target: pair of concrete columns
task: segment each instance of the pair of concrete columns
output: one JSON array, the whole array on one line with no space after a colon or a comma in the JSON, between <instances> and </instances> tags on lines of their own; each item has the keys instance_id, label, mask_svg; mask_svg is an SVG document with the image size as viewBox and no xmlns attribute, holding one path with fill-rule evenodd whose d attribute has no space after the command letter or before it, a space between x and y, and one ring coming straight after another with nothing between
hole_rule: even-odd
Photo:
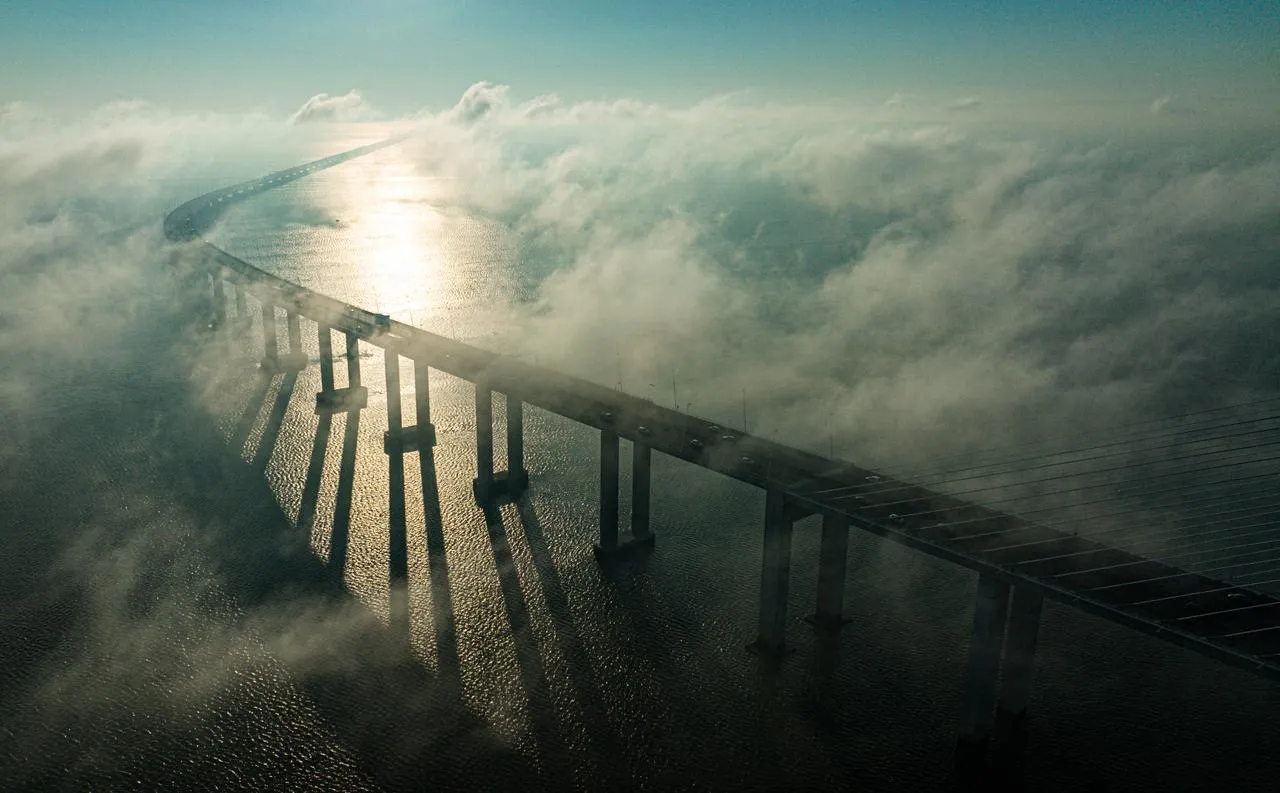
<instances>
[{"instance_id":1,"label":"pair of concrete columns","mask_svg":"<svg viewBox=\"0 0 1280 793\"><path fill-rule=\"evenodd\" d=\"M751 649L766 655L781 655L786 649L785 636L793 524L801 515L796 505L781 490L767 489L766 495L758 635ZM818 584L816 610L807 620L820 630L837 629L847 621L842 616L843 599L847 562L849 525L846 517L834 511L823 511Z\"/></svg>"},{"instance_id":2,"label":"pair of concrete columns","mask_svg":"<svg viewBox=\"0 0 1280 793\"><path fill-rule=\"evenodd\" d=\"M302 349L300 323L299 315L294 311L286 311L287 331L289 343L289 351L282 355L279 348L277 321L274 304L263 302L261 308L264 344L264 355L261 365L263 369L274 372L300 371L306 367L309 358ZM238 297L241 290L237 290Z\"/></svg>"},{"instance_id":3,"label":"pair of concrete columns","mask_svg":"<svg viewBox=\"0 0 1280 793\"><path fill-rule=\"evenodd\" d=\"M483 507L492 505L502 498L516 500L528 486L528 473L524 466L523 435L523 402L513 393L506 394L507 467L505 471L495 471L493 432L493 392L486 383L476 383L475 405L477 456L477 474L473 484L473 493L478 504Z\"/></svg>"},{"instance_id":4,"label":"pair of concrete columns","mask_svg":"<svg viewBox=\"0 0 1280 793\"><path fill-rule=\"evenodd\" d=\"M595 550L599 558L608 558L629 550L652 544L654 540L650 520L651 472L652 447L638 441L632 442L632 493L631 540L620 542L619 526L620 456L620 439L616 432L604 428L600 434L600 460L599 493L600 537Z\"/></svg>"},{"instance_id":5,"label":"pair of concrete columns","mask_svg":"<svg viewBox=\"0 0 1280 793\"><path fill-rule=\"evenodd\" d=\"M961 752L979 749L992 735L998 723L1016 724L1024 718L1030 694L1034 659L1043 601L1042 592L1026 585L1015 586L989 575L980 575L973 617L971 645L967 664L959 741Z\"/></svg>"}]
</instances>

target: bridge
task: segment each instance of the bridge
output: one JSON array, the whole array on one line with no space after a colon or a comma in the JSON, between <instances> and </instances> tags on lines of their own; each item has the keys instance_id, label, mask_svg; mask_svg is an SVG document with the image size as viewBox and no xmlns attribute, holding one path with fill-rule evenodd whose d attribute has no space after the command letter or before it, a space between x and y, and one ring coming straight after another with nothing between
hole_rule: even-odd
<instances>
[{"instance_id":1,"label":"bridge","mask_svg":"<svg viewBox=\"0 0 1280 793\"><path fill-rule=\"evenodd\" d=\"M263 367L274 372L298 371L310 364L302 345L302 317L316 327L322 388L316 397L316 413L358 411L368 404L358 352L363 343L383 349L388 417L383 447L391 462L390 520L404 522L404 456L435 444L428 387L432 368L475 384L477 469L472 490L479 506L520 499L530 480L523 461L523 407L532 405L595 429L599 434L599 537L596 552L603 564L655 543L650 521L652 453L660 452L765 490L758 629L750 648L771 660L784 656L793 525L804 517L822 516L817 601L809 618L817 631L840 629L850 530L860 529L972 570L979 577L957 744L966 756L980 752L999 724L1018 724L1027 706L1043 600L1049 598L1264 676L1280 678L1280 601L1265 589L1280 580L1280 499L1269 496L1280 457L1265 456L1280 425L1275 402L1204 411L1054 454L1035 453L994 465L973 459L919 482L797 449L541 366L444 337L337 300L275 276L202 240L201 236L230 204L399 141L394 138L199 196L179 206L164 220L166 238L182 247L173 260L189 263L208 283L212 323L252 325L249 298L257 304L263 336ZM1077 521L1119 523L1109 540L1047 521L999 508L1018 499L972 500L1002 487L985 483L1014 474L1018 485L1083 505L1115 503L1098 493L1117 480L1155 494L1256 485L1250 492L1193 501L1199 511L1177 519L1137 520L1134 509L1093 514ZM1205 443L1209 446L1164 457L1161 475L1125 479L1132 448L1158 451ZM630 535L620 533L620 442L626 439L632 451ZM506 395L506 468L494 463L493 393ZM413 360L414 427L402 424L402 358ZM334 362L345 360L347 385L337 387ZM283 313L287 349L281 350L279 314ZM344 347L334 356L334 332ZM1068 479L1072 465L1085 479ZM1125 548L1125 538L1145 541Z\"/></svg>"}]
</instances>

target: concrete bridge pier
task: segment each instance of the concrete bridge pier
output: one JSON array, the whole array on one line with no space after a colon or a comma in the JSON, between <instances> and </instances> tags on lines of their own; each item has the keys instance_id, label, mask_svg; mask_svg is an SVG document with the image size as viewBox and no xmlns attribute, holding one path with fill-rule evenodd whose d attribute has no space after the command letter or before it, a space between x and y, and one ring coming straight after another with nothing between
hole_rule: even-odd
<instances>
[{"instance_id":1,"label":"concrete bridge pier","mask_svg":"<svg viewBox=\"0 0 1280 793\"><path fill-rule=\"evenodd\" d=\"M244 283L233 283L233 287L236 310L236 321L239 329L243 330L247 328L251 321L248 313L246 297L246 287Z\"/></svg>"},{"instance_id":2,"label":"concrete bridge pier","mask_svg":"<svg viewBox=\"0 0 1280 793\"><path fill-rule=\"evenodd\" d=\"M331 328L322 323L318 323L318 334L317 338L318 344L322 392L331 392L335 390L335 384L333 363L332 334Z\"/></svg>"},{"instance_id":3,"label":"concrete bridge pier","mask_svg":"<svg viewBox=\"0 0 1280 793\"><path fill-rule=\"evenodd\" d=\"M435 427L430 421L429 386L429 365L414 358L415 408L419 423L412 426L404 427L397 424L395 428L389 426L383 437L384 452L389 455L414 452L434 446L436 442ZM384 354L398 359L399 355L387 349ZM400 398L397 392L396 399L396 410L400 411ZM399 373L397 368L396 377L398 382Z\"/></svg>"},{"instance_id":4,"label":"concrete bridge pier","mask_svg":"<svg viewBox=\"0 0 1280 793\"><path fill-rule=\"evenodd\" d=\"M524 468L523 461L523 403L512 395L508 393L506 403L507 429L507 472L513 479L523 476L527 481L527 473Z\"/></svg>"},{"instance_id":5,"label":"concrete bridge pier","mask_svg":"<svg viewBox=\"0 0 1280 793\"><path fill-rule=\"evenodd\" d=\"M264 357L260 365L262 369L272 373L300 371L306 367L307 357L301 350L299 319L296 312L287 311L287 322L290 351L282 356L279 349L277 321L274 304L263 302L262 314L264 341Z\"/></svg>"},{"instance_id":6,"label":"concrete bridge pier","mask_svg":"<svg viewBox=\"0 0 1280 793\"><path fill-rule=\"evenodd\" d=\"M408 639L408 606L407 579L408 575L406 505L404 482L404 449L398 445L388 448L386 438L400 439L402 435L402 398L400 378L400 355L392 349L385 349L384 353L387 413L387 430L384 436L384 449L388 452L389 496L389 591L392 624L397 633Z\"/></svg>"},{"instance_id":7,"label":"concrete bridge pier","mask_svg":"<svg viewBox=\"0 0 1280 793\"><path fill-rule=\"evenodd\" d=\"M957 747L957 759L964 765L981 756L994 730L1002 645L1004 639L1010 588L1008 584L988 575L980 575L974 611L971 643L966 670L960 729Z\"/></svg>"},{"instance_id":8,"label":"concrete bridge pier","mask_svg":"<svg viewBox=\"0 0 1280 793\"><path fill-rule=\"evenodd\" d=\"M761 656L778 658L786 652L785 636L787 603L789 594L789 578L791 547L794 516L788 509L787 498L781 490L768 488L766 497L758 637L748 648Z\"/></svg>"},{"instance_id":9,"label":"concrete bridge pier","mask_svg":"<svg viewBox=\"0 0 1280 793\"><path fill-rule=\"evenodd\" d=\"M345 342L348 373L348 388L361 387L361 372L359 352L359 336L353 332L347 331L345 335Z\"/></svg>"},{"instance_id":10,"label":"concrete bridge pier","mask_svg":"<svg viewBox=\"0 0 1280 793\"><path fill-rule=\"evenodd\" d=\"M402 426L402 396L400 384L399 355L391 349L384 351L388 429L388 433L398 436Z\"/></svg>"},{"instance_id":11,"label":"concrete bridge pier","mask_svg":"<svg viewBox=\"0 0 1280 793\"><path fill-rule=\"evenodd\" d=\"M302 346L300 323L300 315L295 311L287 311L286 315L287 323L287 333L289 341L289 353L292 355L305 356Z\"/></svg>"},{"instance_id":12,"label":"concrete bridge pier","mask_svg":"<svg viewBox=\"0 0 1280 793\"><path fill-rule=\"evenodd\" d=\"M528 475L523 463L523 404L519 398L509 392L506 396L507 437L507 470L498 472L494 470L492 392L486 384L476 383L477 451L478 466L476 479L473 483L473 491L478 504L483 507L495 504L502 500L517 501L528 486Z\"/></svg>"},{"instance_id":13,"label":"concrete bridge pier","mask_svg":"<svg viewBox=\"0 0 1280 793\"><path fill-rule=\"evenodd\" d=\"M214 327L219 329L225 326L227 317L227 309L224 280L219 273L215 273L213 279L213 321Z\"/></svg>"},{"instance_id":14,"label":"concrete bridge pier","mask_svg":"<svg viewBox=\"0 0 1280 793\"><path fill-rule=\"evenodd\" d=\"M830 510L823 510L822 523L816 609L814 613L806 618L817 630L837 630L849 621L842 615L849 537L849 527L847 517Z\"/></svg>"},{"instance_id":15,"label":"concrete bridge pier","mask_svg":"<svg viewBox=\"0 0 1280 793\"><path fill-rule=\"evenodd\" d=\"M619 439L617 434L610 430L600 430L600 456L599 501L600 539L596 549L597 557L615 555L619 551L618 530L619 508Z\"/></svg>"},{"instance_id":16,"label":"concrete bridge pier","mask_svg":"<svg viewBox=\"0 0 1280 793\"><path fill-rule=\"evenodd\" d=\"M275 313L275 306L268 302L262 302L261 310L264 344L264 355L261 365L263 369L274 371L279 352L278 345L278 332Z\"/></svg>"},{"instance_id":17,"label":"concrete bridge pier","mask_svg":"<svg viewBox=\"0 0 1280 793\"><path fill-rule=\"evenodd\" d=\"M493 439L492 404L492 390L485 384L477 381L475 388L476 441L477 457L477 475L473 481L473 493L477 504L483 507L491 505L494 495Z\"/></svg>"},{"instance_id":18,"label":"concrete bridge pier","mask_svg":"<svg viewBox=\"0 0 1280 793\"><path fill-rule=\"evenodd\" d=\"M355 333L347 332L345 336L348 377L348 387L339 389L335 387L332 350L332 328L322 323L318 323L318 338L320 354L322 390L316 394L315 414L322 415L359 410L367 406L367 389L361 385L361 378L359 356L359 338Z\"/></svg>"},{"instance_id":19,"label":"concrete bridge pier","mask_svg":"<svg viewBox=\"0 0 1280 793\"><path fill-rule=\"evenodd\" d=\"M653 544L654 538L650 523L651 467L651 446L637 441L632 446L632 508L631 529L634 542Z\"/></svg>"},{"instance_id":20,"label":"concrete bridge pier","mask_svg":"<svg viewBox=\"0 0 1280 793\"><path fill-rule=\"evenodd\" d=\"M415 394L415 408L417 423L414 427L406 430L406 445L415 445L417 451L433 447L436 443L436 433L434 425L431 421L430 398L430 368L426 360L414 360ZM407 436L411 433L415 437L411 439Z\"/></svg>"},{"instance_id":21,"label":"concrete bridge pier","mask_svg":"<svg viewBox=\"0 0 1280 793\"><path fill-rule=\"evenodd\" d=\"M287 334L289 342L289 352L285 355L280 357L280 364L282 369L288 371L303 371L309 362L309 357L302 347L300 317L296 311L286 310L286 316Z\"/></svg>"},{"instance_id":22,"label":"concrete bridge pier","mask_svg":"<svg viewBox=\"0 0 1280 793\"><path fill-rule=\"evenodd\" d=\"M997 723L1016 728L1024 722L1031 689L1033 669L1044 595L1039 591L1026 586L1015 586L1012 591L1005 643L1001 687L997 707Z\"/></svg>"},{"instance_id":23,"label":"concrete bridge pier","mask_svg":"<svg viewBox=\"0 0 1280 793\"><path fill-rule=\"evenodd\" d=\"M507 469L495 475L495 482L509 499L516 500L528 488L529 476L524 464L523 419L523 403L515 394L507 393L506 398L507 442Z\"/></svg>"},{"instance_id":24,"label":"concrete bridge pier","mask_svg":"<svg viewBox=\"0 0 1280 793\"><path fill-rule=\"evenodd\" d=\"M643 548L652 546L654 538L649 526L650 456L650 447L637 443L633 444L632 515L631 539L621 540L619 530L620 452L619 435L611 430L601 430L600 441L600 540L593 550L600 562L609 562Z\"/></svg>"}]
</instances>

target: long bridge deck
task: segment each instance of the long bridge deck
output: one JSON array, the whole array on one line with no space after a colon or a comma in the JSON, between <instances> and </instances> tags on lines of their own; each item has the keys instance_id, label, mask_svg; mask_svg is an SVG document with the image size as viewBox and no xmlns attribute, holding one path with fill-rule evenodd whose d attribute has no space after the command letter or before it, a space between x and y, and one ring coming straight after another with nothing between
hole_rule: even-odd
<instances>
[{"instance_id":1,"label":"long bridge deck","mask_svg":"<svg viewBox=\"0 0 1280 793\"><path fill-rule=\"evenodd\" d=\"M1261 674L1280 678L1280 600L1257 590L1198 573L1083 536L992 509L846 462L809 453L544 367L475 347L397 321L369 323L368 312L278 278L197 238L227 204L378 148L385 142L199 197L178 208L166 220L166 234L174 241L189 243L208 265L267 305L278 306L381 348L575 421L783 496L786 521L818 513L963 566L1018 590L1029 590Z\"/></svg>"}]
</instances>

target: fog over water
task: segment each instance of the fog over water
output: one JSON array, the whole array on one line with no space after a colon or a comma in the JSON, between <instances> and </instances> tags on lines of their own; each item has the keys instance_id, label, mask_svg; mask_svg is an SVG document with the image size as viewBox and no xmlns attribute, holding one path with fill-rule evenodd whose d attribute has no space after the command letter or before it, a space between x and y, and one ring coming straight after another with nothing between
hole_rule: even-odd
<instances>
[{"instance_id":1,"label":"fog over water","mask_svg":"<svg viewBox=\"0 0 1280 793\"><path fill-rule=\"evenodd\" d=\"M269 379L255 372L259 334L212 333L194 323L157 224L168 207L200 192L416 128L413 139L235 205L208 238L236 256L315 289L455 338L516 355L824 454L903 471L929 470L931 461L1276 395L1280 226L1280 140L1215 136L1146 119L1140 134L1053 134L989 123L864 120L830 108L780 107L732 95L677 109L630 101L567 104L549 96L519 103L504 86L477 83L453 108L389 125L333 124L337 106L313 99L286 125L265 118L185 117L147 106L111 106L56 133L37 113L0 115L0 394L5 552L0 627L0 776L12 789L352 789L497 786L516 778L589 788L841 786L935 789L948 786L973 588L971 575L901 547L854 534L846 602L851 623L834 642L820 642L799 618L812 607L818 549L813 520L796 529L788 637L796 651L772 674L741 648L754 635L763 495L672 459L654 459L655 553L631 566L603 573L589 551L596 529L595 433L535 410L525 418L531 495L486 517L471 500L475 432L471 385L433 372L431 407L440 442L423 468L407 455L406 587L387 586L397 540L390 535L382 353L364 348L370 406L355 419L312 414L319 369ZM1053 604L1043 627L1023 776L1032 789L1270 790L1280 762L1275 685ZM307 348L316 355L315 325L303 322Z\"/></svg>"}]
</instances>

